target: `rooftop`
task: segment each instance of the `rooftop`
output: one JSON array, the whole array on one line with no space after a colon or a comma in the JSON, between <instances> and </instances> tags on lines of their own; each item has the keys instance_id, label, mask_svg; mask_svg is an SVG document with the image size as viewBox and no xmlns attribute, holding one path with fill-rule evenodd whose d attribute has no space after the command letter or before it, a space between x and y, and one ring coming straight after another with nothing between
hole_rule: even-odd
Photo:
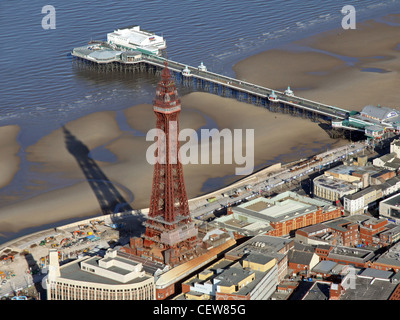
<instances>
[{"instance_id":1,"label":"rooftop","mask_svg":"<svg viewBox=\"0 0 400 320\"><path fill-rule=\"evenodd\" d=\"M180 280L191 273L197 270L203 265L214 260L221 254L235 245L236 241L232 238L228 238L228 240L222 244L216 247L214 247L208 250L203 254L175 267L168 271L162 274L156 282L156 286L160 288L164 288Z\"/></svg>"},{"instance_id":2,"label":"rooftop","mask_svg":"<svg viewBox=\"0 0 400 320\"><path fill-rule=\"evenodd\" d=\"M288 191L280 194L270 199L260 197L233 208L233 212L249 216L255 219L262 220L266 220L276 222L287 219L291 219L296 216L316 211L320 207L328 210L336 208L328 202L299 195L293 192Z\"/></svg>"},{"instance_id":3,"label":"rooftop","mask_svg":"<svg viewBox=\"0 0 400 320\"><path fill-rule=\"evenodd\" d=\"M215 277L214 281L220 286L224 286L229 287L233 285L236 285L241 281L245 279L251 275L254 274L254 270L248 270L237 266L235 267L233 266L227 269L226 269L221 273L217 276Z\"/></svg>"},{"instance_id":4,"label":"rooftop","mask_svg":"<svg viewBox=\"0 0 400 320\"><path fill-rule=\"evenodd\" d=\"M384 203L393 206L400 207L400 193L398 193L386 199L381 201L381 203Z\"/></svg>"},{"instance_id":5,"label":"rooftop","mask_svg":"<svg viewBox=\"0 0 400 320\"><path fill-rule=\"evenodd\" d=\"M330 297L330 289L331 283L329 282L318 281L314 282L312 286L305 295L302 300L328 300Z\"/></svg>"},{"instance_id":6,"label":"rooftop","mask_svg":"<svg viewBox=\"0 0 400 320\"><path fill-rule=\"evenodd\" d=\"M315 253L304 251L291 250L290 252L289 250L288 258L289 262L296 264L309 265Z\"/></svg>"},{"instance_id":7,"label":"rooftop","mask_svg":"<svg viewBox=\"0 0 400 320\"><path fill-rule=\"evenodd\" d=\"M354 223L350 221L345 218L338 218L340 219L335 219L330 221L324 222L323 225L335 230L339 231L346 232L348 229L343 226L346 225L350 225Z\"/></svg>"},{"instance_id":8,"label":"rooftop","mask_svg":"<svg viewBox=\"0 0 400 320\"><path fill-rule=\"evenodd\" d=\"M245 257L245 260L259 264L265 265L266 264L272 260L274 259L274 258L265 254L252 253Z\"/></svg>"},{"instance_id":9,"label":"rooftop","mask_svg":"<svg viewBox=\"0 0 400 320\"><path fill-rule=\"evenodd\" d=\"M371 250L350 247L338 246L332 249L328 256L328 257L336 259L349 261L352 262L364 263L367 261L371 260L374 256L374 252Z\"/></svg>"},{"instance_id":10,"label":"rooftop","mask_svg":"<svg viewBox=\"0 0 400 320\"><path fill-rule=\"evenodd\" d=\"M327 274L332 274L337 275L335 274L340 274L345 267L345 265L339 264L333 261L323 260L322 260L311 270L316 273Z\"/></svg>"},{"instance_id":11,"label":"rooftop","mask_svg":"<svg viewBox=\"0 0 400 320\"><path fill-rule=\"evenodd\" d=\"M380 270L371 268L367 268L363 270L358 274L358 277L373 279L387 280L388 281L394 274L394 272L390 271Z\"/></svg>"},{"instance_id":12,"label":"rooftop","mask_svg":"<svg viewBox=\"0 0 400 320\"><path fill-rule=\"evenodd\" d=\"M60 275L62 278L76 281L90 282L109 285L127 284L138 283L151 278L151 277L142 272L142 265L125 258L117 256L103 258L99 256L95 256L93 257L85 257L79 260L75 260L60 267Z\"/></svg>"},{"instance_id":13,"label":"rooftop","mask_svg":"<svg viewBox=\"0 0 400 320\"><path fill-rule=\"evenodd\" d=\"M341 165L326 171L327 174L331 173L338 174L350 175L359 174L369 173L370 175L374 175L383 171L381 168L378 168L371 165L362 166L348 165Z\"/></svg>"},{"instance_id":14,"label":"rooftop","mask_svg":"<svg viewBox=\"0 0 400 320\"><path fill-rule=\"evenodd\" d=\"M325 225L321 223L322 224L316 224L304 227L300 229L302 231L308 234L308 236L312 236L316 234L322 233L328 231L328 229Z\"/></svg>"},{"instance_id":15,"label":"rooftop","mask_svg":"<svg viewBox=\"0 0 400 320\"><path fill-rule=\"evenodd\" d=\"M154 33L147 31L141 30L139 26L132 26L124 28L115 30L112 32L107 34L107 42L111 44L111 43L124 46L131 45L135 47L140 48L155 50L159 48L166 48L166 43L162 36L159 36Z\"/></svg>"},{"instance_id":16,"label":"rooftop","mask_svg":"<svg viewBox=\"0 0 400 320\"><path fill-rule=\"evenodd\" d=\"M114 59L122 53L121 51L109 50L95 50L88 54L88 56L96 60L110 60Z\"/></svg>"},{"instance_id":17,"label":"rooftop","mask_svg":"<svg viewBox=\"0 0 400 320\"><path fill-rule=\"evenodd\" d=\"M365 115L373 117L381 120L385 120L391 118L398 117L398 114L396 110L387 107L381 106L366 105L363 109L362 108L361 115Z\"/></svg>"},{"instance_id":18,"label":"rooftop","mask_svg":"<svg viewBox=\"0 0 400 320\"><path fill-rule=\"evenodd\" d=\"M398 243L380 256L379 257L379 258L374 262L378 264L383 264L400 267L400 247L399 243Z\"/></svg>"},{"instance_id":19,"label":"rooftop","mask_svg":"<svg viewBox=\"0 0 400 320\"><path fill-rule=\"evenodd\" d=\"M394 290L398 284L387 281L383 281L379 280L375 281L373 279L367 278L356 277L355 281L355 287L347 289L340 298L340 300L388 300Z\"/></svg>"},{"instance_id":20,"label":"rooftop","mask_svg":"<svg viewBox=\"0 0 400 320\"><path fill-rule=\"evenodd\" d=\"M343 193L355 193L360 188L352 183L337 179L332 177L328 177L324 175L322 175L317 177L313 180L314 185L316 185L327 188L328 189L333 189Z\"/></svg>"},{"instance_id":21,"label":"rooftop","mask_svg":"<svg viewBox=\"0 0 400 320\"><path fill-rule=\"evenodd\" d=\"M370 186L359 191L355 193L348 195L347 195L344 197L350 200L355 200L361 198L370 193L372 193L376 191L378 189L382 189L382 185L377 185L379 186Z\"/></svg>"},{"instance_id":22,"label":"rooftop","mask_svg":"<svg viewBox=\"0 0 400 320\"><path fill-rule=\"evenodd\" d=\"M270 236L264 235L258 235L245 242L226 253L226 255L238 258L248 255L250 253L256 253L264 255L275 258L280 261L285 257L284 253L288 251L290 246L291 248L294 244L294 241L291 239L287 239L279 237Z\"/></svg>"}]
</instances>

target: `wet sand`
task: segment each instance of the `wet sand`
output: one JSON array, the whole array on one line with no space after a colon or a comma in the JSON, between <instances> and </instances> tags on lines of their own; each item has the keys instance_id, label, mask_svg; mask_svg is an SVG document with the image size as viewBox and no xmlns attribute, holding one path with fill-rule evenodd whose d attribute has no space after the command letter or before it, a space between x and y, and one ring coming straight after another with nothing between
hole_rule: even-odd
<instances>
[{"instance_id":1,"label":"wet sand","mask_svg":"<svg viewBox=\"0 0 400 320\"><path fill-rule=\"evenodd\" d=\"M0 127L0 148L1 152L0 163L0 189L10 183L19 169L20 159L18 153L20 149L20 145L17 141L17 136L20 130L19 126L13 125L8 126Z\"/></svg>"},{"instance_id":2,"label":"wet sand","mask_svg":"<svg viewBox=\"0 0 400 320\"><path fill-rule=\"evenodd\" d=\"M357 32L335 31L308 39L304 39L283 48L268 51L241 61L233 67L239 78L283 91L289 84L297 95L359 111L366 104L378 104L396 107L399 100L399 51L395 49L399 41L399 27L392 27L381 23L369 22L363 29L361 24L357 26ZM182 97L182 109L180 117L180 129L189 128L197 130L212 123L219 129L255 129L254 147L255 169L278 162L286 162L312 155L327 148L342 145L347 141L330 139L324 130L311 121L271 112L261 108L234 100L197 92ZM60 128L26 149L27 158L33 165L31 169L45 176L55 175L64 182L60 185L44 185L42 193L31 198L13 202L0 208L0 231L16 232L25 228L43 225L67 219L101 214L99 203L77 158L68 151L66 141L66 131ZM96 161L98 168L111 182L125 200L135 209L148 208L154 167L146 162L145 153L152 142L144 140L146 132L155 126L155 118L151 105L143 104L124 110L126 121L132 130L124 131L119 127L115 112L99 112L65 124L71 138L84 150L91 151L100 150L111 153L116 159ZM234 175L237 164L189 164L184 166L185 181L189 199L205 193L205 185L214 180L230 183L243 177ZM14 161L2 160L3 172L9 167L11 173L15 172L17 145L11 135L5 140L0 140L0 146L6 147L11 140L14 149L9 149ZM363 72L362 68L381 68L390 72ZM349 65L343 56L358 58L355 63ZM325 50L331 50L336 55L326 54ZM399 16L391 16L397 20Z\"/></svg>"},{"instance_id":3,"label":"wet sand","mask_svg":"<svg viewBox=\"0 0 400 320\"><path fill-rule=\"evenodd\" d=\"M182 109L180 117L180 129L190 128L196 130L204 127L210 117L217 126L217 129L254 129L255 134L254 145L255 166L259 168L275 158L285 155L281 160L288 161L313 154L316 148L335 142L316 124L306 120L285 115L271 113L265 109L234 100L203 93L192 93L182 98ZM112 162L95 161L101 171L112 183L124 198L135 209L148 208L150 198L153 166L148 163L145 156L147 149L154 142L145 140L145 133L155 126L155 117L151 105L144 104L132 107L124 111L128 125L132 126L132 131L122 131L118 126L114 112L98 112L66 124L65 128L74 139L87 147L87 151L103 147L114 154L118 160ZM66 133L61 128L49 134L27 149L27 159L36 164L34 170L43 174L54 174L68 181L68 185L59 187L26 200L13 203L0 208L0 231L15 232L24 228L51 223L72 218L101 214L99 202L88 182L83 169L78 163L82 160L68 152L66 141ZM204 194L203 185L208 179L228 177L227 182L232 182L244 177L235 175L235 168L243 165L236 165L234 155L232 164L222 164L225 158L221 157L221 164L189 164L184 166L185 181L189 199ZM289 128L282 132L283 127Z\"/></svg>"},{"instance_id":4,"label":"wet sand","mask_svg":"<svg viewBox=\"0 0 400 320\"><path fill-rule=\"evenodd\" d=\"M273 50L267 51L248 58L241 61L234 66L237 78L256 83L274 89L284 91L288 85L299 96L352 110L360 111L366 104L383 105L396 108L400 106L400 93L398 89L400 84L400 51L398 46L400 42L400 26L393 26L383 23L374 21L358 22L355 30L347 30L339 29L319 34L313 37L306 38ZM400 15L389 15L385 19L392 22L400 23Z\"/></svg>"}]
</instances>

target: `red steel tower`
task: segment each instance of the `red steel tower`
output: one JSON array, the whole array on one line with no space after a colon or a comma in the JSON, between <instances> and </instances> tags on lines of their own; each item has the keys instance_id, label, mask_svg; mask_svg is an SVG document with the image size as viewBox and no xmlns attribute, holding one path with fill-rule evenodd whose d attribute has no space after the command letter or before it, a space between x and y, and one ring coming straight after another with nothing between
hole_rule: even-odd
<instances>
[{"instance_id":1,"label":"red steel tower","mask_svg":"<svg viewBox=\"0 0 400 320\"><path fill-rule=\"evenodd\" d=\"M156 161L154 167L152 190L148 218L145 224L146 228L143 244L144 249L151 249L146 253L153 252L149 256L156 260L160 260L164 263L172 265L178 264L196 255L196 247L199 242L197 236L197 228L191 218L185 186L182 165L179 159L180 144L177 138L179 130L179 116L181 105L177 90L166 62L162 73L153 104L153 109L156 116L156 128L162 130L165 138L162 142L158 139L159 146L155 152Z\"/></svg>"}]
</instances>

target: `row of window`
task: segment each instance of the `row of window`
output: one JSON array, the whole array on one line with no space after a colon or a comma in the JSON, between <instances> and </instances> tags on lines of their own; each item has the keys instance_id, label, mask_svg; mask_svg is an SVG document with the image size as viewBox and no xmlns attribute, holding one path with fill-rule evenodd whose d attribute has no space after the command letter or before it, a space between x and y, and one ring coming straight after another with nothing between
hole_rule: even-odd
<instances>
[{"instance_id":1,"label":"row of window","mask_svg":"<svg viewBox=\"0 0 400 320\"><path fill-rule=\"evenodd\" d=\"M154 284L148 284L138 288L126 289L113 289L97 288L82 286L76 286L72 284L61 283L59 282L51 285L50 294L50 299L53 300L152 300L154 297Z\"/></svg>"}]
</instances>

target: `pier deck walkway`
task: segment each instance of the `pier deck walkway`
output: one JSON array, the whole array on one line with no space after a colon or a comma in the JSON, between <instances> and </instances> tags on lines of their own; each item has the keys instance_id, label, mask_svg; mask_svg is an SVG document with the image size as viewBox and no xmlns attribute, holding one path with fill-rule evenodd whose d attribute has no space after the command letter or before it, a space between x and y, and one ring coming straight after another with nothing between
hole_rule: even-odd
<instances>
[{"instance_id":1,"label":"pier deck walkway","mask_svg":"<svg viewBox=\"0 0 400 320\"><path fill-rule=\"evenodd\" d=\"M168 60L168 68L175 73L175 76L183 83L192 79L193 85L201 85L202 89L207 89L211 93L216 93L221 96L223 91L228 91L230 96L240 100L254 103L258 100L260 104L265 105L270 95L273 93L277 96L273 102L286 104L296 108L306 110L312 112L334 119L346 119L347 110L295 96L289 96L282 92L244 81L208 71L204 71L192 66L185 65L175 61ZM145 55L142 55L142 61L154 66L161 68L164 66L165 59L161 57ZM186 76L182 72L185 68L190 71L190 75Z\"/></svg>"},{"instance_id":2,"label":"pier deck walkway","mask_svg":"<svg viewBox=\"0 0 400 320\"><path fill-rule=\"evenodd\" d=\"M251 83L208 71L204 68L190 66L174 61L167 59L168 66L177 84L198 89L221 96L235 98L240 101L249 103L274 109L281 107L288 112L299 113L306 115L311 118L319 116L328 120L345 120L348 115L348 110L299 97ZM122 53L114 50L106 49L107 54L105 59L97 59L87 47L78 47L71 52L72 56L101 68L109 68L105 70L121 70L125 68L149 69L153 72L160 72L164 67L166 59L160 56L151 55L142 52L140 58L129 61L127 61L120 57ZM114 55L109 52L114 52Z\"/></svg>"}]
</instances>

